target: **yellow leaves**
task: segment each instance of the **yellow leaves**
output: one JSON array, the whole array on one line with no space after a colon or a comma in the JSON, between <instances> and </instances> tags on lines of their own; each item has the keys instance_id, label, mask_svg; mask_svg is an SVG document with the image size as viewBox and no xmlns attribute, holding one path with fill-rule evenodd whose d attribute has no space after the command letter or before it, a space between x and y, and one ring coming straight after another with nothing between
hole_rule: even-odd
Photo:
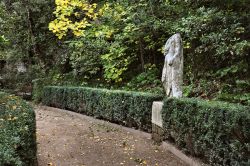
<instances>
[{"instance_id":1,"label":"yellow leaves","mask_svg":"<svg viewBox=\"0 0 250 166\"><path fill-rule=\"evenodd\" d=\"M76 36L84 36L85 30L87 27L91 26L91 21L96 20L99 16L103 16L104 13L109 13L111 10L110 5L107 3L102 6L98 11L97 8L97 4L95 3L91 4L84 0L55 0L56 8L54 12L56 19L50 22L49 25L49 30L53 32L59 39L61 39L70 31ZM95 36L98 37L102 37L111 38L111 37L114 32L114 30L106 27L100 30L100 32L95 32ZM84 18L80 20L79 21L80 18ZM122 11L124 10L123 8Z\"/></svg>"},{"instance_id":2,"label":"yellow leaves","mask_svg":"<svg viewBox=\"0 0 250 166\"><path fill-rule=\"evenodd\" d=\"M60 39L64 36L66 36L67 32L71 30L75 36L84 36L84 29L92 24L88 23L91 21L89 20L95 20L98 16L98 12L95 11L97 7L97 3L90 4L86 1L82 0L55 0L56 8L54 12L56 19L50 22L49 25L49 30L51 31ZM77 18L81 18L79 17L84 16L83 20L77 21L71 21L73 15ZM74 11L77 10L79 11Z\"/></svg>"},{"instance_id":3,"label":"yellow leaves","mask_svg":"<svg viewBox=\"0 0 250 166\"><path fill-rule=\"evenodd\" d=\"M98 14L102 16L105 12L110 10L110 6L107 2L106 4L104 4L102 8L98 11Z\"/></svg>"},{"instance_id":4,"label":"yellow leaves","mask_svg":"<svg viewBox=\"0 0 250 166\"><path fill-rule=\"evenodd\" d=\"M9 121L14 121L18 119L19 118L11 115L9 115L9 116L5 118Z\"/></svg>"},{"instance_id":5,"label":"yellow leaves","mask_svg":"<svg viewBox=\"0 0 250 166\"><path fill-rule=\"evenodd\" d=\"M68 18L61 18L61 20L59 20L57 19L51 22L50 22L49 26L49 30L50 30L57 35L56 36L60 39L64 36L65 36L68 30L72 30L73 34L76 36L83 36L84 34L84 28L85 28L90 25L86 19L84 19L79 22L72 23Z\"/></svg>"},{"instance_id":6,"label":"yellow leaves","mask_svg":"<svg viewBox=\"0 0 250 166\"><path fill-rule=\"evenodd\" d=\"M109 38L110 38L113 33L112 29L111 31L107 31L106 33L106 37Z\"/></svg>"},{"instance_id":7,"label":"yellow leaves","mask_svg":"<svg viewBox=\"0 0 250 166\"><path fill-rule=\"evenodd\" d=\"M192 46L190 46L190 42L184 42L184 48L188 49Z\"/></svg>"},{"instance_id":8,"label":"yellow leaves","mask_svg":"<svg viewBox=\"0 0 250 166\"><path fill-rule=\"evenodd\" d=\"M90 15L94 13L94 9L92 8L90 8L87 13L91 16L88 17L92 17L92 15Z\"/></svg>"},{"instance_id":9,"label":"yellow leaves","mask_svg":"<svg viewBox=\"0 0 250 166\"><path fill-rule=\"evenodd\" d=\"M53 165L53 164L51 162L46 165L51 166Z\"/></svg>"},{"instance_id":10,"label":"yellow leaves","mask_svg":"<svg viewBox=\"0 0 250 166\"><path fill-rule=\"evenodd\" d=\"M98 6L96 5L98 4L94 3L92 4L93 8L96 8Z\"/></svg>"},{"instance_id":11,"label":"yellow leaves","mask_svg":"<svg viewBox=\"0 0 250 166\"><path fill-rule=\"evenodd\" d=\"M64 6L62 5L67 5L69 2L69 0L55 0L55 4L59 6L59 5Z\"/></svg>"},{"instance_id":12,"label":"yellow leaves","mask_svg":"<svg viewBox=\"0 0 250 166\"><path fill-rule=\"evenodd\" d=\"M83 31L73 31L73 34L78 37L83 35Z\"/></svg>"},{"instance_id":13,"label":"yellow leaves","mask_svg":"<svg viewBox=\"0 0 250 166\"><path fill-rule=\"evenodd\" d=\"M96 36L94 37L102 37L111 38L111 37L115 31L116 30L111 27L107 26L100 26L100 30L96 31L95 31L94 35Z\"/></svg>"},{"instance_id":14,"label":"yellow leaves","mask_svg":"<svg viewBox=\"0 0 250 166\"><path fill-rule=\"evenodd\" d=\"M68 30L68 27L70 24L72 22L65 18L61 20L62 21L56 19L56 20L53 21L49 23L49 30L50 30L54 33L55 33L58 38L60 39L64 36L65 36Z\"/></svg>"},{"instance_id":15,"label":"yellow leaves","mask_svg":"<svg viewBox=\"0 0 250 166\"><path fill-rule=\"evenodd\" d=\"M142 163L142 164L147 165L147 161L146 163L145 159Z\"/></svg>"},{"instance_id":16,"label":"yellow leaves","mask_svg":"<svg viewBox=\"0 0 250 166\"><path fill-rule=\"evenodd\" d=\"M141 165L145 165L146 166L147 164L146 160L138 158L137 158L133 160Z\"/></svg>"},{"instance_id":17,"label":"yellow leaves","mask_svg":"<svg viewBox=\"0 0 250 166\"><path fill-rule=\"evenodd\" d=\"M74 13L75 17L79 18L80 16L79 12L76 12Z\"/></svg>"}]
</instances>

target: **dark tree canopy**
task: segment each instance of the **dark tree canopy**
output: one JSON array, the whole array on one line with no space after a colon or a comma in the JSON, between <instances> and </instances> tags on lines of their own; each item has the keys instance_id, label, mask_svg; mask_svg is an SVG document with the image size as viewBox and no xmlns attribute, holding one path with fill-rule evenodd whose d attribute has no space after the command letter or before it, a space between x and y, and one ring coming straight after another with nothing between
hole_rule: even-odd
<instances>
[{"instance_id":1,"label":"dark tree canopy","mask_svg":"<svg viewBox=\"0 0 250 166\"><path fill-rule=\"evenodd\" d=\"M162 48L167 39L174 33L179 32L183 38L184 50L184 95L190 97L199 97L211 99L227 100L246 104L250 102L250 40L250 21L248 0L225 0L221 1L207 0L139 0L121 0L111 1L107 0L97 1L90 1L91 4L97 3L97 7L92 11L100 15L95 19L89 19L90 26L84 27L84 35L78 35L73 31L79 29L71 29L60 40L49 28L49 24L60 16L61 12L53 14L57 6L53 0L2 0L0 8L0 58L5 67L1 68L0 75L5 81L3 88L11 89L16 88L20 90L32 85L32 80L39 79L43 84L66 85L81 85L114 88L162 93L163 89L160 80L161 72L163 65L163 58ZM83 11L78 7L72 7L71 15L66 18L73 23L84 19L88 10ZM26 73L19 73L12 68L22 61L28 69ZM65 28L65 25L57 25L61 28Z\"/></svg>"}]
</instances>

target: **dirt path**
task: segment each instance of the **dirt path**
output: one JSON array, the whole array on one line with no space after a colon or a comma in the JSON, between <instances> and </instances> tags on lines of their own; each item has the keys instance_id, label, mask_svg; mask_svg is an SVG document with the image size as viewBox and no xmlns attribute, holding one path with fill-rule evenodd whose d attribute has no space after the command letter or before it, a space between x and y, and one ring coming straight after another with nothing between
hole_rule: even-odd
<instances>
[{"instance_id":1,"label":"dirt path","mask_svg":"<svg viewBox=\"0 0 250 166\"><path fill-rule=\"evenodd\" d=\"M143 165L154 166L184 166L185 164L172 154L153 144L149 134L124 128L123 127L98 120L68 111L46 107L39 107L36 109L37 127L38 155L38 160L39 166L122 166L120 165L129 166Z\"/></svg>"}]
</instances>

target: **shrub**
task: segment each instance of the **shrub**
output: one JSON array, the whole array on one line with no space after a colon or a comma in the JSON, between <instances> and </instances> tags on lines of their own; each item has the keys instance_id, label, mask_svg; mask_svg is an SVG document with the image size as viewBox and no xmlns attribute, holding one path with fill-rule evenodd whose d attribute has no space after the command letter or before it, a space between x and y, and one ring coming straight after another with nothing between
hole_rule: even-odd
<instances>
[{"instance_id":1,"label":"shrub","mask_svg":"<svg viewBox=\"0 0 250 166\"><path fill-rule=\"evenodd\" d=\"M34 110L25 102L18 97L17 97L0 92L0 166L32 166L36 165L36 133L35 114Z\"/></svg>"},{"instance_id":2,"label":"shrub","mask_svg":"<svg viewBox=\"0 0 250 166\"><path fill-rule=\"evenodd\" d=\"M239 105L217 102L202 101L197 99L176 99L170 98L164 100L163 113L163 124L166 134L166 138L172 140L183 150L196 156L203 158L204 160L212 165L238 165L242 166L246 165L250 165L250 157L249 159L250 151L250 107L246 107Z\"/></svg>"},{"instance_id":3,"label":"shrub","mask_svg":"<svg viewBox=\"0 0 250 166\"><path fill-rule=\"evenodd\" d=\"M49 86L44 88L44 92L43 103L46 105L70 110L84 114L107 120L121 124L131 127L139 128L143 130L151 131L151 113L152 105L153 101L162 99L162 96L148 93L134 92L102 89L82 87L63 87Z\"/></svg>"},{"instance_id":4,"label":"shrub","mask_svg":"<svg viewBox=\"0 0 250 166\"><path fill-rule=\"evenodd\" d=\"M33 85L32 94L32 98L35 103L37 103L41 102L43 94L43 88L46 84L48 81L45 79L36 79L32 81Z\"/></svg>"}]
</instances>

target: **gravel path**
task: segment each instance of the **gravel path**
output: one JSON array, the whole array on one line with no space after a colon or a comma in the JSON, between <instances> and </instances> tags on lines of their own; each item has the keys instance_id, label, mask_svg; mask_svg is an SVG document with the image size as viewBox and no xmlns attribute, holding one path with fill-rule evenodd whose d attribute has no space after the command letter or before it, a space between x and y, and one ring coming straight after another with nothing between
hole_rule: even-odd
<instances>
[{"instance_id":1,"label":"gravel path","mask_svg":"<svg viewBox=\"0 0 250 166\"><path fill-rule=\"evenodd\" d=\"M79 114L59 109L48 107L43 107L41 106L36 108L37 130L38 152L38 160L39 166L122 166L141 166L184 166L185 164L174 155L158 146L153 144L149 134L115 125L104 121L98 120Z\"/></svg>"}]
</instances>

